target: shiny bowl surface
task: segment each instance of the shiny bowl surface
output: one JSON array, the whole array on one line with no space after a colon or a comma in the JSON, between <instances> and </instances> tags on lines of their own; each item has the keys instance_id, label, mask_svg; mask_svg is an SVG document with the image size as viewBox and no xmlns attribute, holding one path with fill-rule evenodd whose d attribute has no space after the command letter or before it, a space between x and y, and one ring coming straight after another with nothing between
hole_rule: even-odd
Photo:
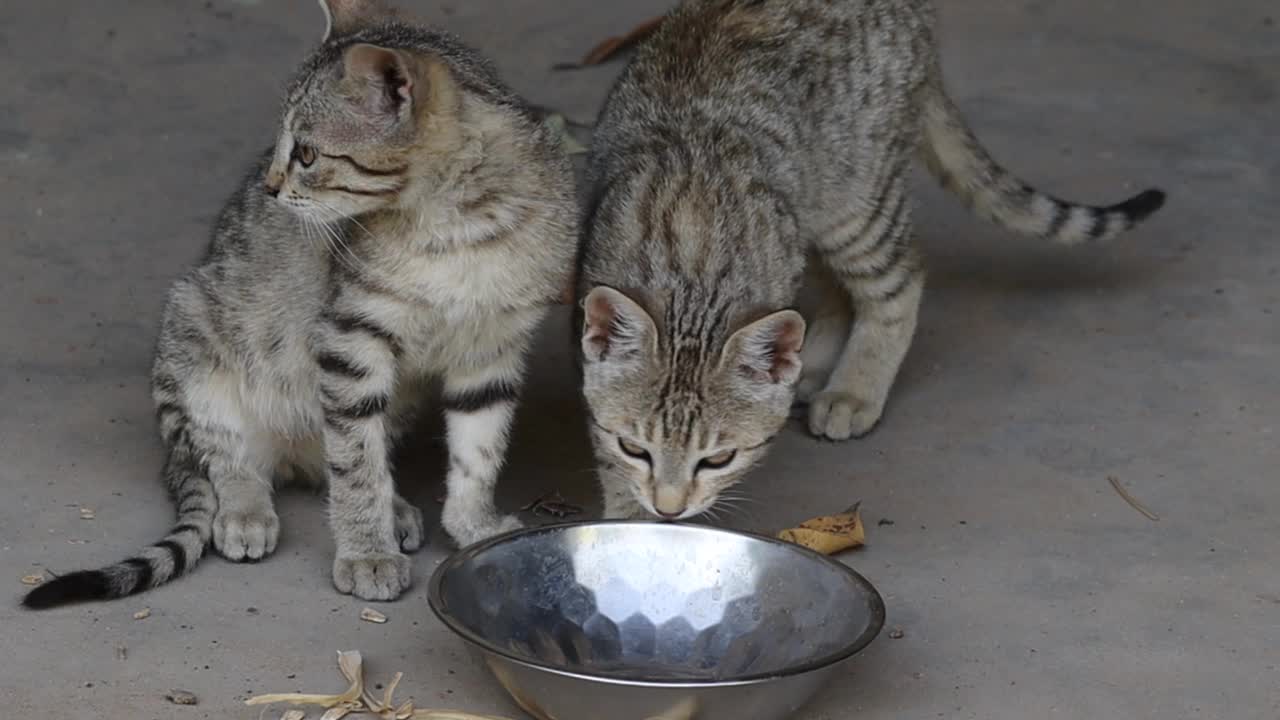
<instances>
[{"instance_id":1,"label":"shiny bowl surface","mask_svg":"<svg viewBox=\"0 0 1280 720\"><path fill-rule=\"evenodd\" d=\"M441 564L431 580L429 598L433 610L446 626L468 641L515 700L534 717L553 720L782 720L809 700L842 662L872 642L884 623L884 607L879 593L861 576L837 561L771 538L694 525L600 521L519 530L461 550Z\"/></svg>"}]
</instances>

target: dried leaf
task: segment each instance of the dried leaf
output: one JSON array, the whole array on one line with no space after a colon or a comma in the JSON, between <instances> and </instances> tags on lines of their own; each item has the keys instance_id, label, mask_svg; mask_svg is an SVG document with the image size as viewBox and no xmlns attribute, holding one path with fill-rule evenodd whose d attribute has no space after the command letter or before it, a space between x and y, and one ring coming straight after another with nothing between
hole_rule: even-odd
<instances>
[{"instance_id":1,"label":"dried leaf","mask_svg":"<svg viewBox=\"0 0 1280 720\"><path fill-rule=\"evenodd\" d=\"M21 582L23 585L34 586L42 584L45 579L43 574L33 574L22 577Z\"/></svg>"},{"instance_id":2,"label":"dried leaf","mask_svg":"<svg viewBox=\"0 0 1280 720\"><path fill-rule=\"evenodd\" d=\"M304 711L293 709L295 710L289 710L282 714L280 720L305 720L305 713Z\"/></svg>"},{"instance_id":3,"label":"dried leaf","mask_svg":"<svg viewBox=\"0 0 1280 720\"><path fill-rule=\"evenodd\" d=\"M81 507L79 511L79 515L81 519L86 520L92 520L96 518L95 510L87 507Z\"/></svg>"},{"instance_id":4,"label":"dried leaf","mask_svg":"<svg viewBox=\"0 0 1280 720\"><path fill-rule=\"evenodd\" d=\"M797 544L827 555L832 555L850 549L860 547L865 544L865 531L859 512L859 506L855 504L852 508L842 513L814 518L801 523L798 527L784 530L777 535L780 539Z\"/></svg>"},{"instance_id":5,"label":"dried leaf","mask_svg":"<svg viewBox=\"0 0 1280 720\"><path fill-rule=\"evenodd\" d=\"M378 624L384 624L388 622L388 619L386 615L374 609L366 607L360 611L360 618L367 622Z\"/></svg>"},{"instance_id":6,"label":"dried leaf","mask_svg":"<svg viewBox=\"0 0 1280 720\"><path fill-rule=\"evenodd\" d=\"M645 21L623 35L610 37L601 42L594 47L577 63L562 63L553 67L554 70L573 70L596 66L610 61L629 49L634 47L654 33L661 24L662 16Z\"/></svg>"},{"instance_id":7,"label":"dried leaf","mask_svg":"<svg viewBox=\"0 0 1280 720\"><path fill-rule=\"evenodd\" d=\"M347 691L339 695L298 694L299 693L272 694L256 696L247 700L245 704L250 706L282 702L297 705L315 705L327 708L331 708L342 704L359 702L363 691L362 666L362 657L358 651L338 652L340 669L351 683Z\"/></svg>"},{"instance_id":8,"label":"dried leaf","mask_svg":"<svg viewBox=\"0 0 1280 720\"><path fill-rule=\"evenodd\" d=\"M198 704L198 697L189 691L181 690L172 690L164 697L173 704L193 706Z\"/></svg>"},{"instance_id":9,"label":"dried leaf","mask_svg":"<svg viewBox=\"0 0 1280 720\"><path fill-rule=\"evenodd\" d=\"M138 620L143 620L151 616L151 612L152 612L150 608L145 608L139 611L138 611L133 614L133 619Z\"/></svg>"},{"instance_id":10,"label":"dried leaf","mask_svg":"<svg viewBox=\"0 0 1280 720\"><path fill-rule=\"evenodd\" d=\"M366 713L376 715L383 720L508 720L504 718L440 710L414 710L411 700L397 707L392 704L392 696L402 677L403 673L397 673L389 684L381 699L375 699L365 690L362 672L362 655L357 651L339 652L339 666L342 673L351 683L351 687L341 695L275 694L256 696L246 701L247 705L262 705L280 702L298 705L318 705L328 709L319 720L341 720L351 714ZM281 720L295 720L304 716L286 714Z\"/></svg>"}]
</instances>

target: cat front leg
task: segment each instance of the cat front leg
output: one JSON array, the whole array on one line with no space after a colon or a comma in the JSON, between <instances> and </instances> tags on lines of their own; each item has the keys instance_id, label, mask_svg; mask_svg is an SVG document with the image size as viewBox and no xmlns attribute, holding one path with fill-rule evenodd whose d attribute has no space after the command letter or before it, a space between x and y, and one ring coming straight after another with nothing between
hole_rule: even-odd
<instances>
[{"instance_id":1,"label":"cat front leg","mask_svg":"<svg viewBox=\"0 0 1280 720\"><path fill-rule=\"evenodd\" d=\"M330 494L330 521L337 549L332 577L337 590L368 600L394 600L409 586L411 581L410 560L401 550L396 527L396 496L389 459L391 445L389 411L395 385L397 344L392 335L366 319L338 314L327 317L316 355L324 414L324 437L326 468Z\"/></svg>"},{"instance_id":2,"label":"cat front leg","mask_svg":"<svg viewBox=\"0 0 1280 720\"><path fill-rule=\"evenodd\" d=\"M466 368L452 370L445 378L444 399L449 457L446 500L442 514L442 522L446 531L461 547L522 526L515 517L499 513L495 503L495 486L506 457L510 431L523 381L523 353L512 351L479 369Z\"/></svg>"}]
</instances>

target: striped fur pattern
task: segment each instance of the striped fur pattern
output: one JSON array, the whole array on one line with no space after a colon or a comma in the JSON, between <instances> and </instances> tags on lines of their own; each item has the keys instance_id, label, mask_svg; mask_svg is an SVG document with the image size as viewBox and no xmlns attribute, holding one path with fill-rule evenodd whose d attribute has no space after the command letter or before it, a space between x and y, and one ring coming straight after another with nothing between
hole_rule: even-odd
<instances>
[{"instance_id":1,"label":"striped fur pattern","mask_svg":"<svg viewBox=\"0 0 1280 720\"><path fill-rule=\"evenodd\" d=\"M592 192L585 216L579 274L585 397L592 413L594 441L610 516L653 515L682 518L706 512L762 455L798 400L814 435L836 441L863 435L876 425L915 329L925 278L912 232L907 176L912 157L921 156L934 175L981 216L1024 234L1067 245L1109 240L1160 208L1164 194L1153 189L1112 207L1090 207L1057 200L1023 183L991 160L944 91L934 37L934 8L923 0L685 0L637 53L609 96L594 139L590 163ZM806 283L822 300L805 322L790 310Z\"/></svg>"},{"instance_id":2,"label":"striped fur pattern","mask_svg":"<svg viewBox=\"0 0 1280 720\"><path fill-rule=\"evenodd\" d=\"M281 528L271 497L276 484L296 477L326 485L336 552L332 578L339 591L372 600L393 600L410 584L409 553L424 543L422 513L395 493L390 452L409 427L430 382L442 382L449 454L444 529L463 545L518 526L496 510L493 497L533 333L569 281L576 242L572 169L558 139L499 81L491 64L446 34L394 21L369 0L326 0L329 31L288 92L277 144L258 161L220 215L206 259L173 286L165 309L152 376L160 433L168 454L164 476L177 505L178 521L167 537L122 564L63 576L34 590L25 601L31 607L128 595L163 583L192 568L210 542L231 561L259 561L275 549Z\"/></svg>"}]
</instances>

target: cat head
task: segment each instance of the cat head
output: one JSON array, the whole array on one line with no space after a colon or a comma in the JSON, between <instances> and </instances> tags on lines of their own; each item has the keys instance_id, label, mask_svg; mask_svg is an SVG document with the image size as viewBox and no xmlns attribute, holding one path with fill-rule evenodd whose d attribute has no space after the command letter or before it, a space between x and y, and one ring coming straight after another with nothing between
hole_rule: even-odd
<instances>
[{"instance_id":1,"label":"cat head","mask_svg":"<svg viewBox=\"0 0 1280 720\"><path fill-rule=\"evenodd\" d=\"M394 13L376 0L319 0L327 22L322 44L301 69L288 94L273 156L265 180L267 192L300 215L325 223L402 205L416 159L431 156L431 139L441 135L457 102L457 89L442 59L410 49L410 43L395 43L401 36Z\"/></svg>"},{"instance_id":2,"label":"cat head","mask_svg":"<svg viewBox=\"0 0 1280 720\"><path fill-rule=\"evenodd\" d=\"M665 519L685 519L711 510L725 490L738 482L749 468L762 459L772 439L787 421L801 369L800 351L805 331L805 321L793 310L780 310L736 327L718 326L728 314L701 306L697 317L682 318L667 312L662 328L644 307L618 290L597 286L583 300L584 324L581 341L584 364L584 395L591 414L593 443L606 491L627 493L649 513Z\"/></svg>"}]
</instances>

